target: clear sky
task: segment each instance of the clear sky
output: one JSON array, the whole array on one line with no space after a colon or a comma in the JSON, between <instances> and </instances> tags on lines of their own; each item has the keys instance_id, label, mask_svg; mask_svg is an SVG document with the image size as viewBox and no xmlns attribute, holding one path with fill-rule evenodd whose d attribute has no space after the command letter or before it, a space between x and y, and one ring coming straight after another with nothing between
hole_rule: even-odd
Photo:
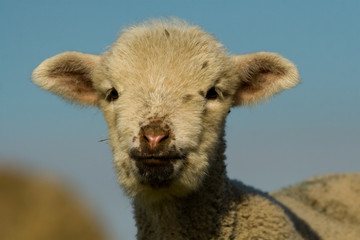
<instances>
[{"instance_id":1,"label":"clear sky","mask_svg":"<svg viewBox=\"0 0 360 240\"><path fill-rule=\"evenodd\" d=\"M166 16L175 16L201 26L216 36L228 49L230 53L245 53L259 51L271 51L280 53L291 60L298 66L303 82L297 87L277 96L267 103L251 108L240 108L232 110L227 122L228 158L227 162L229 175L261 189L271 191L317 174L360 170L360 1L309 1L263 0L233 1L227 0L137 1L133 0L123 1L62 0L52 1L0 0L0 158L10 157L20 168L42 169L64 178L92 204L114 238L134 239L135 229L131 214L131 205L117 184L110 151L108 145L97 141L107 137L106 126L99 110L79 107L64 102L59 98L40 90L29 81L32 70L43 60L64 51L74 50L92 53L101 53L115 40L121 28L151 18Z\"/></svg>"}]
</instances>

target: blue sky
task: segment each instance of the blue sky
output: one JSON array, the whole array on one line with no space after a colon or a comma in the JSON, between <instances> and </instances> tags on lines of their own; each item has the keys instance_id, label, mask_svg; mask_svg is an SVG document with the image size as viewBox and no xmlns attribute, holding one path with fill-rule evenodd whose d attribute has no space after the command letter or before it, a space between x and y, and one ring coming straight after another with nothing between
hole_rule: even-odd
<instances>
[{"instance_id":1,"label":"blue sky","mask_svg":"<svg viewBox=\"0 0 360 240\"><path fill-rule=\"evenodd\" d=\"M114 238L134 239L135 229L131 214L131 206L117 184L110 151L108 145L97 141L107 137L106 125L98 109L79 108L37 88L29 80L32 70L43 60L61 52L72 50L97 54L106 50L116 38L123 27L151 18L166 16L175 16L201 26L216 36L228 49L231 54L264 51L277 52L290 59L298 66L303 82L296 88L278 95L267 103L255 107L233 109L227 123L228 158L227 162L230 176L267 191L275 190L314 175L330 172L360 171L360 50L360 1L287 1L283 0L267 1L218 1L212 0L154 1L114 1L106 0L50 1L0 0L0 158L10 158L18 167L49 171L64 179L88 199Z\"/></svg>"}]
</instances>

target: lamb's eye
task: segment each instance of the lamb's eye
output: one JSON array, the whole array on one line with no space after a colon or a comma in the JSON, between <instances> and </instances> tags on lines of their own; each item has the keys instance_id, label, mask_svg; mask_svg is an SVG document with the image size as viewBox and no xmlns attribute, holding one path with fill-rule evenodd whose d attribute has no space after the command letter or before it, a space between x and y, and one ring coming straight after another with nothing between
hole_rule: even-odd
<instances>
[{"instance_id":1,"label":"lamb's eye","mask_svg":"<svg viewBox=\"0 0 360 240\"><path fill-rule=\"evenodd\" d=\"M215 89L215 87L211 87L213 88L210 88L206 95L206 98L209 100L216 100L218 96L218 94Z\"/></svg>"},{"instance_id":2,"label":"lamb's eye","mask_svg":"<svg viewBox=\"0 0 360 240\"><path fill-rule=\"evenodd\" d=\"M106 93L106 100L110 102L115 100L118 99L119 95L116 89L114 88L109 89Z\"/></svg>"}]
</instances>

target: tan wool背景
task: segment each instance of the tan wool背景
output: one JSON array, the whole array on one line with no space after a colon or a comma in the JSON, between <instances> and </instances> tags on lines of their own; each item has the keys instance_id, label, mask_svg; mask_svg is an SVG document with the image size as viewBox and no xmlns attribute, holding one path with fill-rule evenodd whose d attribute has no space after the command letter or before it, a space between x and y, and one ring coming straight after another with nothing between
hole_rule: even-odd
<instances>
[{"instance_id":1,"label":"tan wool\u80cc\u666f","mask_svg":"<svg viewBox=\"0 0 360 240\"><path fill-rule=\"evenodd\" d=\"M90 240L105 240L109 239L102 224L94 213L90 209L90 205L85 198L81 197L74 193L73 189L51 174L37 171L35 173L27 168L22 170L2 164L0 166L0 239L5 240L75 240L83 239Z\"/></svg>"}]
</instances>

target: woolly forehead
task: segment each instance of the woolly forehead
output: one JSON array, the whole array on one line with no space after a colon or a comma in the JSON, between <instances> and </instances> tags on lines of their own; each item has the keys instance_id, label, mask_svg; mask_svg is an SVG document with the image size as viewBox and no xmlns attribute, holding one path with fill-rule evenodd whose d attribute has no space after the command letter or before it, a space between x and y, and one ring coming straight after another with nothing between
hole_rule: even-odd
<instances>
[{"instance_id":1,"label":"woolly forehead","mask_svg":"<svg viewBox=\"0 0 360 240\"><path fill-rule=\"evenodd\" d=\"M104 54L100 66L102 74L107 81L101 83L101 88L108 88L115 87L118 91L122 91L126 88L139 86L146 89L156 88L160 85L168 89L183 89L190 89L194 91L206 91L211 87L230 71L232 64L223 46L212 36L201 30L197 27L182 25L162 25L149 26L145 25L127 30L119 38L113 45L108 52Z\"/></svg>"}]
</instances>

